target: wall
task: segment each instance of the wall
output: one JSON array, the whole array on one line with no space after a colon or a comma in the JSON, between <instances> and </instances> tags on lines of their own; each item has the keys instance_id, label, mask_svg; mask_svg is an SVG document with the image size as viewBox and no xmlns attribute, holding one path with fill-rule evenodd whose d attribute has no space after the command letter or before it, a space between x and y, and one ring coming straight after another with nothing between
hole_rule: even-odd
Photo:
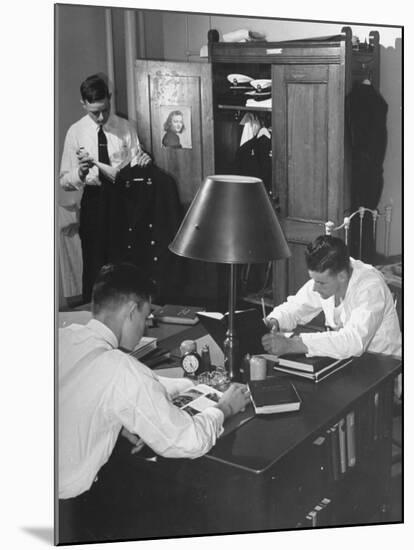
<instances>
[{"instance_id":1,"label":"wall","mask_svg":"<svg viewBox=\"0 0 414 550\"><path fill-rule=\"evenodd\" d=\"M388 145L384 162L384 186L379 208L382 212L385 206L392 204L393 209L389 254L394 256L402 252L402 226L401 222L402 210L402 146L401 142L402 128L401 112L402 106L402 62L401 29L396 27L378 27L359 25L351 25L353 35L358 36L361 42L367 39L371 30L378 30L380 34L381 49L380 56L380 91L388 105L387 125L388 129ZM222 34L239 29L247 29L264 33L268 41L278 41L338 34L347 23L341 25L329 23L319 23L270 19L185 14L164 12L164 43L165 59L174 60L197 59L196 55L202 45L207 43L207 29L217 29L222 39ZM377 250L383 253L385 249L383 219L378 224Z\"/></svg>"},{"instance_id":2,"label":"wall","mask_svg":"<svg viewBox=\"0 0 414 550\"><path fill-rule=\"evenodd\" d=\"M55 182L55 191L56 203L64 205L80 199L80 194L76 192L66 192L61 189L58 182L58 174L65 135L69 126L84 114L80 101L79 85L84 78L96 72L107 72L107 63L105 29L105 9L101 8L80 6L56 5L55 10L55 168L56 175ZM58 283L59 293L59 307L65 306L65 301L62 291L62 285ZM61 274L58 256L55 257L58 266L57 277L61 282Z\"/></svg>"},{"instance_id":3,"label":"wall","mask_svg":"<svg viewBox=\"0 0 414 550\"><path fill-rule=\"evenodd\" d=\"M56 167L58 172L66 132L69 126L85 114L80 103L80 96L79 87L84 78L97 72L107 72L106 36L105 31L105 8L82 6L57 5L55 15L56 46L55 51L55 124L55 148ZM62 192L57 187L60 200L66 201L72 193Z\"/></svg>"}]
</instances>

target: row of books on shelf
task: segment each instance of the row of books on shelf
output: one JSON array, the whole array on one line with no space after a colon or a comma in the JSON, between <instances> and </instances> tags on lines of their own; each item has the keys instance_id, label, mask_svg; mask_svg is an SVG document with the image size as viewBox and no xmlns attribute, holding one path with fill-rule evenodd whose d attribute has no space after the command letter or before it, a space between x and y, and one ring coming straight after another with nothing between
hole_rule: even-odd
<instances>
[{"instance_id":1,"label":"row of books on shelf","mask_svg":"<svg viewBox=\"0 0 414 550\"><path fill-rule=\"evenodd\" d=\"M328 428L313 441L312 446L316 456L316 463L322 475L322 481L329 482L341 480L347 473L359 465L372 467L371 459L366 460L375 450L375 444L389 436L390 428L384 419L392 417L387 409L392 401L386 398L388 393L382 390L373 392L369 399L359 405L356 409L349 412Z\"/></svg>"},{"instance_id":2,"label":"row of books on shelf","mask_svg":"<svg viewBox=\"0 0 414 550\"><path fill-rule=\"evenodd\" d=\"M357 443L361 457L364 458L370 454L375 443L379 443L383 440L390 437L392 428L390 419L392 418L392 400L389 395L392 395L392 387L389 392L382 390L372 392L367 400L358 408Z\"/></svg>"},{"instance_id":3,"label":"row of books on shelf","mask_svg":"<svg viewBox=\"0 0 414 550\"><path fill-rule=\"evenodd\" d=\"M328 526L332 524L332 512L331 499L327 497L323 497L305 516L305 518L296 524L296 527L317 527Z\"/></svg>"},{"instance_id":4,"label":"row of books on shelf","mask_svg":"<svg viewBox=\"0 0 414 550\"><path fill-rule=\"evenodd\" d=\"M355 421L355 411L352 410L313 441L313 448L319 456L318 461L323 476L327 482L336 481L343 477L350 469L354 468L357 462L356 432Z\"/></svg>"}]
</instances>

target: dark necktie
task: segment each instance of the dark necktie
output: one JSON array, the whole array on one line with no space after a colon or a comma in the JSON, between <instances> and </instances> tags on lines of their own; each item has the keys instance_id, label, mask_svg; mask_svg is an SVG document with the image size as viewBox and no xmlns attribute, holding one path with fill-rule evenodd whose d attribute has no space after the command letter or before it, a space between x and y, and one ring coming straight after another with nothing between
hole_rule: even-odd
<instances>
[{"instance_id":1,"label":"dark necktie","mask_svg":"<svg viewBox=\"0 0 414 550\"><path fill-rule=\"evenodd\" d=\"M103 126L100 126L98 132L98 158L99 162L101 162L105 164L110 165L109 154L108 155L107 143L107 139L102 127Z\"/></svg>"},{"instance_id":2,"label":"dark necktie","mask_svg":"<svg viewBox=\"0 0 414 550\"><path fill-rule=\"evenodd\" d=\"M110 165L110 163L107 145L107 139L102 126L100 126L98 132L98 161L105 164ZM100 173L100 179L102 183L106 183L110 181L104 174L101 170Z\"/></svg>"}]
</instances>

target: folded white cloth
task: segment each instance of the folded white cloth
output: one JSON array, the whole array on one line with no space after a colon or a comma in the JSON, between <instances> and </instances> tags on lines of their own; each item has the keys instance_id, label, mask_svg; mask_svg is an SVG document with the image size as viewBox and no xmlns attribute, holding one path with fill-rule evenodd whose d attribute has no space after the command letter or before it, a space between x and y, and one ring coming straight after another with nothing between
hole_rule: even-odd
<instances>
[{"instance_id":1,"label":"folded white cloth","mask_svg":"<svg viewBox=\"0 0 414 550\"><path fill-rule=\"evenodd\" d=\"M251 139L256 136L261 126L259 121L256 115L252 113L247 112L245 114L240 122L240 125L244 125L240 142L240 146Z\"/></svg>"},{"instance_id":2,"label":"folded white cloth","mask_svg":"<svg viewBox=\"0 0 414 550\"><path fill-rule=\"evenodd\" d=\"M265 100L259 101L256 100L251 98L246 101L246 106L263 107L272 107L272 98L269 98Z\"/></svg>"},{"instance_id":3,"label":"folded white cloth","mask_svg":"<svg viewBox=\"0 0 414 550\"><path fill-rule=\"evenodd\" d=\"M257 138L261 138L259 137L264 136L270 139L271 139L271 128L267 128L263 126L259 131L256 136Z\"/></svg>"},{"instance_id":4,"label":"folded white cloth","mask_svg":"<svg viewBox=\"0 0 414 550\"><path fill-rule=\"evenodd\" d=\"M234 42L245 41L249 40L249 31L246 29L241 29L239 30L238 30L223 34L223 38L222 36L224 42Z\"/></svg>"},{"instance_id":5,"label":"folded white cloth","mask_svg":"<svg viewBox=\"0 0 414 550\"><path fill-rule=\"evenodd\" d=\"M200 57L208 57L208 45L202 45L200 49Z\"/></svg>"},{"instance_id":6,"label":"folded white cloth","mask_svg":"<svg viewBox=\"0 0 414 550\"><path fill-rule=\"evenodd\" d=\"M223 42L243 42L265 40L265 34L255 31L250 31L246 29L240 29L238 30L223 34Z\"/></svg>"}]
</instances>

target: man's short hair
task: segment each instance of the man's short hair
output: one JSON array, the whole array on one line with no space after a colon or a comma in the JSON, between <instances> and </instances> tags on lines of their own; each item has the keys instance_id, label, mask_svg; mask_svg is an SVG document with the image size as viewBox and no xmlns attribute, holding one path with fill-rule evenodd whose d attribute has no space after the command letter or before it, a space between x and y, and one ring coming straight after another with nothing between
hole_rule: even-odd
<instances>
[{"instance_id":1,"label":"man's short hair","mask_svg":"<svg viewBox=\"0 0 414 550\"><path fill-rule=\"evenodd\" d=\"M110 97L108 86L106 80L103 75L98 74L94 74L86 78L82 83L80 87L80 91L83 101L87 101L90 103L92 103L103 100Z\"/></svg>"},{"instance_id":2,"label":"man's short hair","mask_svg":"<svg viewBox=\"0 0 414 550\"><path fill-rule=\"evenodd\" d=\"M95 282L92 292L92 313L97 315L102 309L111 310L116 310L128 301L132 300L136 302L139 308L145 303L150 301L155 292L155 286L153 281L148 277L146 273L134 265L129 263L121 263L119 264L109 264L102 267Z\"/></svg>"},{"instance_id":3,"label":"man's short hair","mask_svg":"<svg viewBox=\"0 0 414 550\"><path fill-rule=\"evenodd\" d=\"M331 273L336 274L344 270L349 271L350 267L350 258L347 246L341 239L328 235L323 235L316 238L315 241L309 244L305 253L305 257L308 270L321 273L329 269Z\"/></svg>"}]
</instances>

